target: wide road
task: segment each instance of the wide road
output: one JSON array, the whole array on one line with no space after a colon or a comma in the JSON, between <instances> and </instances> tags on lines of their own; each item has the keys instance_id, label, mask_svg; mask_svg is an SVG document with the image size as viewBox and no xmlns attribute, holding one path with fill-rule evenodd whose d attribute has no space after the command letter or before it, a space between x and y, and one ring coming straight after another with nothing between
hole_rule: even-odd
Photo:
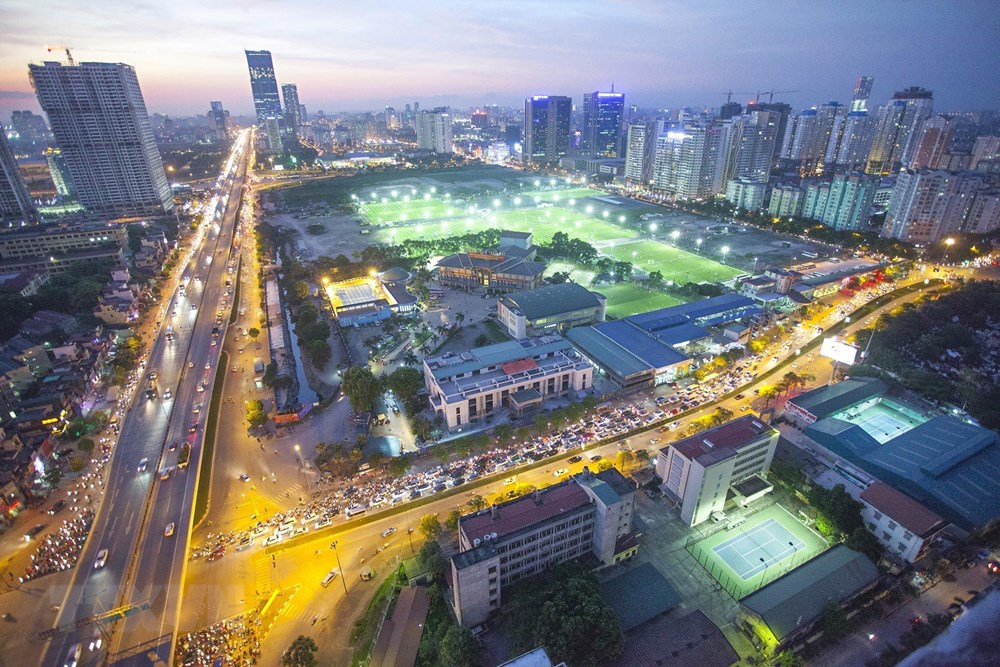
<instances>
[{"instance_id":1,"label":"wide road","mask_svg":"<svg viewBox=\"0 0 1000 667\"><path fill-rule=\"evenodd\" d=\"M125 605L148 603L148 608L111 627L113 638L105 634L103 643L112 664L167 665L172 649L199 465L203 428L189 434L190 425L204 421L220 348L210 343L220 308L223 334L229 311L222 307L230 245L246 169L248 132L236 141L219 190L216 222L205 222L194 240L189 262L183 270L190 274L186 296L179 289L169 296L134 402L123 421L104 496L95 523L59 612L57 626L71 626L75 621ZM88 651L88 645L98 632L97 626L87 625L52 639L42 664L62 665L72 645L83 645L82 665L101 664L103 651ZM175 467L184 442L192 443L190 466L180 470ZM157 396L146 399L147 373L156 372ZM94 569L99 550L108 549L105 567ZM163 534L168 523L175 523L174 535L167 537ZM170 478L161 481L159 471L172 467ZM149 459L147 469L141 473L136 470L143 458ZM208 390L197 391L201 382ZM178 446L170 452L169 442Z\"/></svg>"}]
</instances>

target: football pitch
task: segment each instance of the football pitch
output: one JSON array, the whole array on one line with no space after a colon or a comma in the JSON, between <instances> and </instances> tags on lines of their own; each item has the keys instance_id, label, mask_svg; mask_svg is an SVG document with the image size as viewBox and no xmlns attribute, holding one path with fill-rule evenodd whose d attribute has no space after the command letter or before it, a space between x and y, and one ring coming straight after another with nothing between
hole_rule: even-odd
<instances>
[{"instance_id":1,"label":"football pitch","mask_svg":"<svg viewBox=\"0 0 1000 667\"><path fill-rule=\"evenodd\" d=\"M683 301L664 293L648 289L634 283L620 283L618 284L596 286L589 288L607 297L607 314L617 318L621 318L640 313L681 304Z\"/></svg>"},{"instance_id":2,"label":"football pitch","mask_svg":"<svg viewBox=\"0 0 1000 667\"><path fill-rule=\"evenodd\" d=\"M683 283L692 282L696 283L725 281L746 272L707 257L685 251L664 243L647 240L620 244L602 248L602 252L622 261L629 261L637 268L647 272L660 271L665 279Z\"/></svg>"}]
</instances>

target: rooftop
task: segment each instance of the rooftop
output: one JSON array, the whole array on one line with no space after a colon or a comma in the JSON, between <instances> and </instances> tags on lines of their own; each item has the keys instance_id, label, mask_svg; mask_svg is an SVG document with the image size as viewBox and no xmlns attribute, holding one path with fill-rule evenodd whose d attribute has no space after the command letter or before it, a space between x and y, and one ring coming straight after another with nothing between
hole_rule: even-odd
<instances>
[{"instance_id":1,"label":"rooftop","mask_svg":"<svg viewBox=\"0 0 1000 667\"><path fill-rule=\"evenodd\" d=\"M741 605L760 616L779 642L791 634L801 626L811 623L820 616L829 601L841 602L849 599L878 580L879 573L876 567L866 556L843 545L838 545L798 567L741 600Z\"/></svg>"},{"instance_id":2,"label":"rooftop","mask_svg":"<svg viewBox=\"0 0 1000 667\"><path fill-rule=\"evenodd\" d=\"M474 514L465 516L460 521L460 527L470 541L488 534L497 533L497 540L501 540L506 536L516 532L547 521L561 514L584 507L590 504L589 496L579 485L570 480L559 483L496 506L498 516L494 520L492 508L482 510Z\"/></svg>"},{"instance_id":3,"label":"rooftop","mask_svg":"<svg viewBox=\"0 0 1000 667\"><path fill-rule=\"evenodd\" d=\"M513 311L518 311L529 320L535 320L559 314L583 310L587 308L598 308L601 304L600 300L596 294L575 283L562 283L564 284L551 285L506 295L500 299L504 306Z\"/></svg>"},{"instance_id":4,"label":"rooftop","mask_svg":"<svg viewBox=\"0 0 1000 667\"><path fill-rule=\"evenodd\" d=\"M551 334L543 336L503 342L472 349L464 353L450 353L426 358L424 362L435 378L440 381L488 368L499 367L506 363L529 359L537 359L556 352L571 352L574 346L560 336Z\"/></svg>"},{"instance_id":5,"label":"rooftop","mask_svg":"<svg viewBox=\"0 0 1000 667\"><path fill-rule=\"evenodd\" d=\"M391 618L384 620L372 653L371 664L387 667L411 667L415 664L425 621L431 600L423 587L405 587L400 591Z\"/></svg>"},{"instance_id":6,"label":"rooftop","mask_svg":"<svg viewBox=\"0 0 1000 667\"><path fill-rule=\"evenodd\" d=\"M884 482L875 482L861 493L860 498L876 509L892 519L912 533L919 536L925 536L942 527L944 522L942 518L905 494L898 491Z\"/></svg>"},{"instance_id":7,"label":"rooftop","mask_svg":"<svg viewBox=\"0 0 1000 667\"><path fill-rule=\"evenodd\" d=\"M729 667L739 662L740 658L720 629L701 610L696 610L680 618L670 614L664 615L630 633L625 642L625 651L611 667L660 667L670 665L696 665L700 667Z\"/></svg>"},{"instance_id":8,"label":"rooftop","mask_svg":"<svg viewBox=\"0 0 1000 667\"><path fill-rule=\"evenodd\" d=\"M618 618L622 631L627 632L677 606L681 600L680 596L653 564L646 562L601 583L601 594Z\"/></svg>"},{"instance_id":9,"label":"rooftop","mask_svg":"<svg viewBox=\"0 0 1000 667\"><path fill-rule=\"evenodd\" d=\"M888 392L888 384L876 378L854 378L831 385L824 386L802 393L789 401L795 405L807 411L820 419L840 410L871 397Z\"/></svg>"},{"instance_id":10,"label":"rooftop","mask_svg":"<svg viewBox=\"0 0 1000 667\"><path fill-rule=\"evenodd\" d=\"M778 432L754 415L746 415L700 433L687 437L660 450L665 453L672 448L689 460L696 460L703 465L709 465L733 455L743 446L774 436Z\"/></svg>"}]
</instances>

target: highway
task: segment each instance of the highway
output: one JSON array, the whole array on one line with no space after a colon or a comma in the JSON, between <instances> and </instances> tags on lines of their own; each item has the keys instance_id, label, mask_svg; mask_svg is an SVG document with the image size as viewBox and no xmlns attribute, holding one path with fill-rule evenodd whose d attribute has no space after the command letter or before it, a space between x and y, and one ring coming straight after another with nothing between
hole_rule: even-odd
<instances>
[{"instance_id":1,"label":"highway","mask_svg":"<svg viewBox=\"0 0 1000 667\"><path fill-rule=\"evenodd\" d=\"M205 222L193 242L191 261L180 270L190 274L185 296L178 287L164 303L161 322L139 381L139 390L122 424L103 498L94 525L55 621L58 627L129 604L150 606L108 628L103 637L101 650L89 651L88 646L97 635L98 627L90 624L53 638L45 654L44 665L62 665L72 645L84 645L80 665L103 664L106 650L110 664L127 665L169 664L174 641L199 468L204 425L221 346L212 344L212 328L218 326L224 337L229 308L223 307L225 281L236 276L227 272L233 230L246 171L248 131L235 142L215 210L220 211L215 222ZM181 469L176 466L185 441L191 445L190 466ZM147 373L156 372L156 396L146 398ZM108 549L105 567L94 569L98 550ZM150 461L145 472L136 472L142 458ZM169 479L161 479L160 470L171 469ZM173 535L165 536L165 528L174 523ZM193 423L199 425L195 433L188 432Z\"/></svg>"}]
</instances>

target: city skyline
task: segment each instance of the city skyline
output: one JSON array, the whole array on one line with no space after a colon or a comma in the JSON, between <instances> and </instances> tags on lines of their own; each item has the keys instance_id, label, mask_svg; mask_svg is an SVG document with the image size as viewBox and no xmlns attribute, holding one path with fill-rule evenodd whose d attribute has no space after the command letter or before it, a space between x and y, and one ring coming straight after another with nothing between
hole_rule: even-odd
<instances>
[{"instance_id":1,"label":"city skyline","mask_svg":"<svg viewBox=\"0 0 1000 667\"><path fill-rule=\"evenodd\" d=\"M48 54L44 45L68 45L77 61L125 62L136 68L151 112L188 115L207 113L210 100L220 100L237 116L253 112L243 49L270 49L280 84L296 82L301 102L314 111L362 111L419 99L425 107L448 104L460 107L492 103L518 107L528 95L570 95L578 105L586 91L609 90L612 80L632 104L644 107L721 106L729 89L741 103L767 89L797 91L776 96L798 109L832 100L849 103L854 79L861 74L875 76L871 105L883 104L894 91L914 84L933 90L940 110L977 110L994 104L992 94L1000 85L998 58L991 46L999 21L984 3L908 3L840 3L831 6L784 3L687 5L636 0L616 3L549 3L526 10L520 2L501 2L488 17L461 3L444 1L417 6L394 3L352 8L352 21L335 18L325 5L306 1L291 12L281 7L232 8L181 2L166 8L139 2L117 2L84 12L61 1L6 9L7 38L0 48L0 113L38 108L27 77L28 63L65 59L61 47ZM310 16L298 27L294 16Z\"/></svg>"}]
</instances>

